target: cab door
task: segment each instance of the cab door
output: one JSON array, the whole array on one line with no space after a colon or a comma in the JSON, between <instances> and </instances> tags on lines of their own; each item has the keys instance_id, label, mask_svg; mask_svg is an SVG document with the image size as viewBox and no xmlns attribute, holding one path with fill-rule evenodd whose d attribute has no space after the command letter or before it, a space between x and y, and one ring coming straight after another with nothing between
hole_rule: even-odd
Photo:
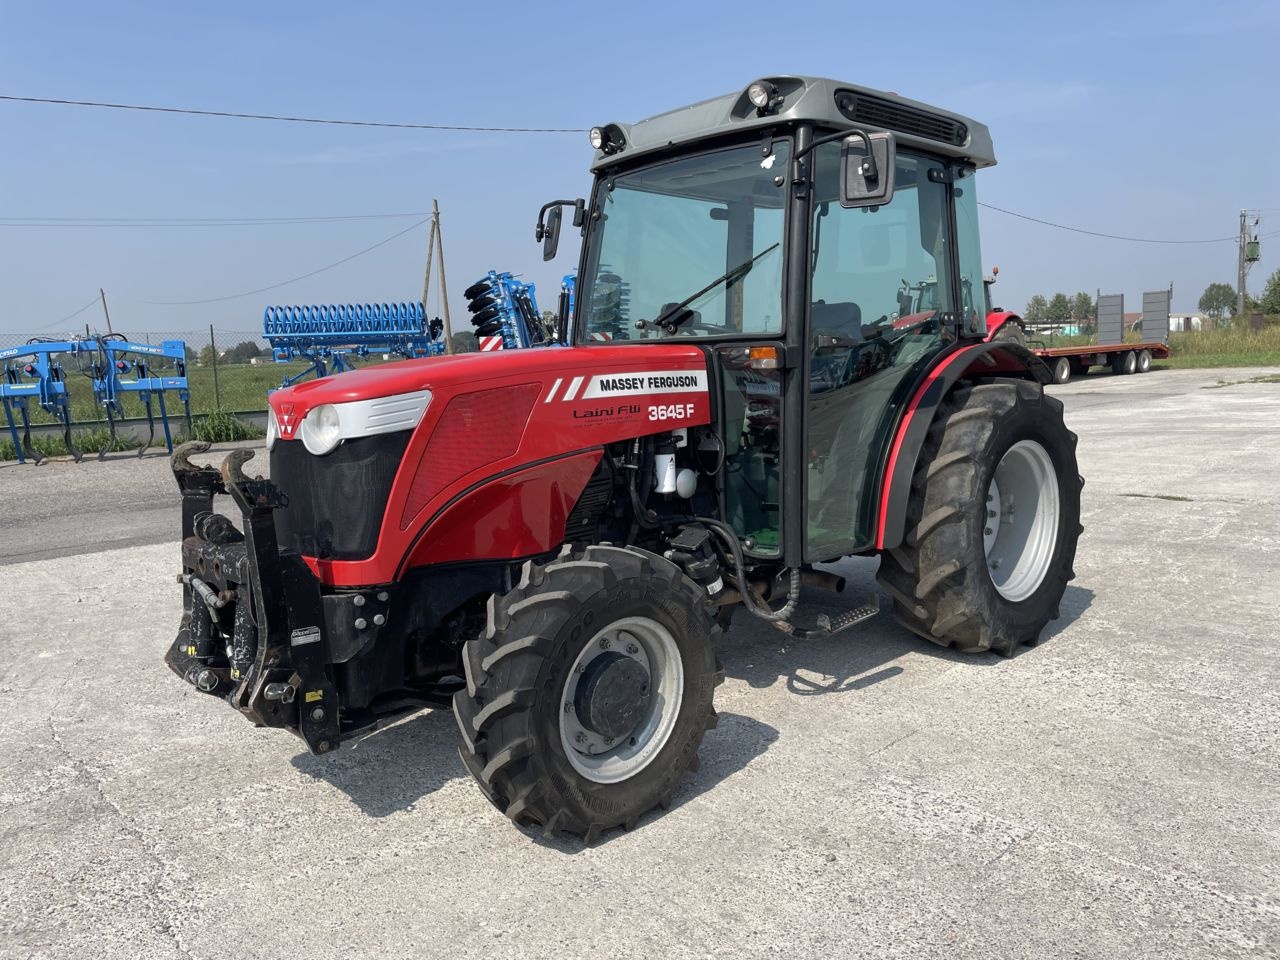
<instances>
[{"instance_id":1,"label":"cab door","mask_svg":"<svg viewBox=\"0 0 1280 960\"><path fill-rule=\"evenodd\" d=\"M876 500L886 447L899 414L921 374L956 337L960 311L948 167L936 159L899 150L896 158L895 191L890 202L879 207L843 208L839 202L839 143L817 147L812 234L806 407L806 562L830 559L868 548L874 542Z\"/></svg>"}]
</instances>

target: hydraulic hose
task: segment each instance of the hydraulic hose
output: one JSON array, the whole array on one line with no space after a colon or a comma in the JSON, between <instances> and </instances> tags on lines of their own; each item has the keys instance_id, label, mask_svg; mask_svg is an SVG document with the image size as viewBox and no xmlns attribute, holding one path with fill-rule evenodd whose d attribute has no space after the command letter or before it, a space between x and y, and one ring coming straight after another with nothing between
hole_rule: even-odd
<instances>
[{"instance_id":1,"label":"hydraulic hose","mask_svg":"<svg viewBox=\"0 0 1280 960\"><path fill-rule=\"evenodd\" d=\"M779 610L775 611L769 608L753 591L745 575L745 562L738 537L732 529L720 521L703 517L694 517L697 521L706 525L718 534L728 547L733 560L740 593L749 612L761 619L775 623L788 621L795 611L799 601L801 574L799 568L792 568L786 602Z\"/></svg>"}]
</instances>

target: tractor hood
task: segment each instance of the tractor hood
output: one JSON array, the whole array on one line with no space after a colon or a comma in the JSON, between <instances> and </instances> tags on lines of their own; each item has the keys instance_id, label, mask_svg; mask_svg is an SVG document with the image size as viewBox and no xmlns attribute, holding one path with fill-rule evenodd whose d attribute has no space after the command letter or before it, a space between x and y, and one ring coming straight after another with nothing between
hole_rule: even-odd
<instances>
[{"instance_id":1,"label":"tractor hood","mask_svg":"<svg viewBox=\"0 0 1280 960\"><path fill-rule=\"evenodd\" d=\"M571 401L577 397L666 393L660 377L667 372L706 368L701 349L680 343L647 343L640 344L534 348L415 359L382 364L301 383L271 393L268 400L286 438L293 432L287 427L300 423L310 411L322 405L351 403L428 391L433 398L506 385L543 382L544 391L558 383L558 400ZM629 382L638 373L655 375L654 381ZM611 374L620 374L628 383L620 385L612 382Z\"/></svg>"}]
</instances>

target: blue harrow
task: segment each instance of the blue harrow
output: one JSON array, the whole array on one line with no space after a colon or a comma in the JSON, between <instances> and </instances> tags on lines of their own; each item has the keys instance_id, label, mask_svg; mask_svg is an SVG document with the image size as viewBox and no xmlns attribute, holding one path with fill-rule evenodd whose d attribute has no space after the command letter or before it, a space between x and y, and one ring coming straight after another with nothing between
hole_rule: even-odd
<instances>
[{"instance_id":1,"label":"blue harrow","mask_svg":"<svg viewBox=\"0 0 1280 960\"><path fill-rule=\"evenodd\" d=\"M173 443L165 396L167 391L175 391L183 407L188 436L192 435L189 386L186 375L186 344L180 340L165 340L159 346L129 341L117 335L97 337L98 360L93 371L93 387L95 398L105 412L112 441L116 440L116 421L126 418L122 400L126 395L135 395L143 407L148 424L148 439L137 452L141 458L154 441L156 424L153 407L153 399L157 405L167 451L173 453ZM99 453L100 460L105 453L105 449Z\"/></svg>"},{"instance_id":2,"label":"blue harrow","mask_svg":"<svg viewBox=\"0 0 1280 960\"><path fill-rule=\"evenodd\" d=\"M390 303L329 306L268 306L263 315L263 336L270 343L274 360L282 363L304 358L310 365L299 373L285 378L281 386L287 387L311 374L320 377L353 369L350 358L386 353L408 358L436 356L446 352L441 336L443 325L438 319L428 319L421 303Z\"/></svg>"},{"instance_id":3,"label":"blue harrow","mask_svg":"<svg viewBox=\"0 0 1280 960\"><path fill-rule=\"evenodd\" d=\"M145 412L149 428L148 440L137 452L141 457L155 440L155 403L158 407L167 449L172 452L173 446L165 393L174 390L183 406L189 435L191 431L190 397L186 371L186 344L181 340L164 341L160 346L128 341L116 334L71 340L34 340L24 345L0 350L0 397L18 461L39 463L45 458L30 443L30 404L32 400L60 424L65 448L77 463L84 458L73 442L70 381L63 360L74 364L75 371L89 379L96 402L102 408L113 442L116 438L116 422L125 419L124 396L136 395ZM106 447L98 454L100 460L107 451Z\"/></svg>"},{"instance_id":4,"label":"blue harrow","mask_svg":"<svg viewBox=\"0 0 1280 960\"><path fill-rule=\"evenodd\" d=\"M263 313L263 332L276 362L309 361L307 368L282 380L283 388L312 375L320 377L353 369L352 359L386 353L405 358L432 357L447 353L443 337L443 322L438 318L429 318L420 302L403 303L312 306L268 306ZM542 322L536 301L534 285L516 279L512 274L492 271L463 292L469 304L478 350L517 349L548 344L554 337Z\"/></svg>"},{"instance_id":5,"label":"blue harrow","mask_svg":"<svg viewBox=\"0 0 1280 960\"><path fill-rule=\"evenodd\" d=\"M510 272L491 271L464 291L479 350L516 349L545 345L553 341L553 333L543 324L535 296L535 285L518 280Z\"/></svg>"}]
</instances>

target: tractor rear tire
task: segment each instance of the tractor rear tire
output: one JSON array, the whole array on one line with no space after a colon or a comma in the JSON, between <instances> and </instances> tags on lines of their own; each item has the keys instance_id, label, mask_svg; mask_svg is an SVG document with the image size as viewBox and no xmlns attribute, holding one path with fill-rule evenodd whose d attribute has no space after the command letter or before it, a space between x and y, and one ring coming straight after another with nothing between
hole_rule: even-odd
<instances>
[{"instance_id":1,"label":"tractor rear tire","mask_svg":"<svg viewBox=\"0 0 1280 960\"><path fill-rule=\"evenodd\" d=\"M959 387L943 402L928 433L914 474L903 546L883 553L877 580L892 595L895 618L913 632L933 642L963 652L994 651L1010 657L1021 644L1036 644L1045 625L1057 616L1067 583L1074 578L1073 563L1080 532L1080 495L1083 482L1076 463L1076 437L1063 423L1062 403L1031 381L1001 379L981 385ZM1003 571L988 567L1006 560Z\"/></svg>"},{"instance_id":2,"label":"tractor rear tire","mask_svg":"<svg viewBox=\"0 0 1280 960\"><path fill-rule=\"evenodd\" d=\"M1025 347L1027 343L1025 329L1017 322L1009 319L998 329L992 338L993 341L1011 342Z\"/></svg>"},{"instance_id":3,"label":"tractor rear tire","mask_svg":"<svg viewBox=\"0 0 1280 960\"><path fill-rule=\"evenodd\" d=\"M634 547L590 546L576 553L568 547L548 565L526 562L520 583L506 595L490 597L486 630L462 648L467 687L454 696L454 711L462 736L461 759L492 803L515 822L541 825L549 835L561 830L593 842L602 831L619 825L630 829L642 815L656 807L669 807L676 786L697 764L697 751L706 731L717 724L712 691L724 679L713 648L719 632L703 591L672 562Z\"/></svg>"}]
</instances>

